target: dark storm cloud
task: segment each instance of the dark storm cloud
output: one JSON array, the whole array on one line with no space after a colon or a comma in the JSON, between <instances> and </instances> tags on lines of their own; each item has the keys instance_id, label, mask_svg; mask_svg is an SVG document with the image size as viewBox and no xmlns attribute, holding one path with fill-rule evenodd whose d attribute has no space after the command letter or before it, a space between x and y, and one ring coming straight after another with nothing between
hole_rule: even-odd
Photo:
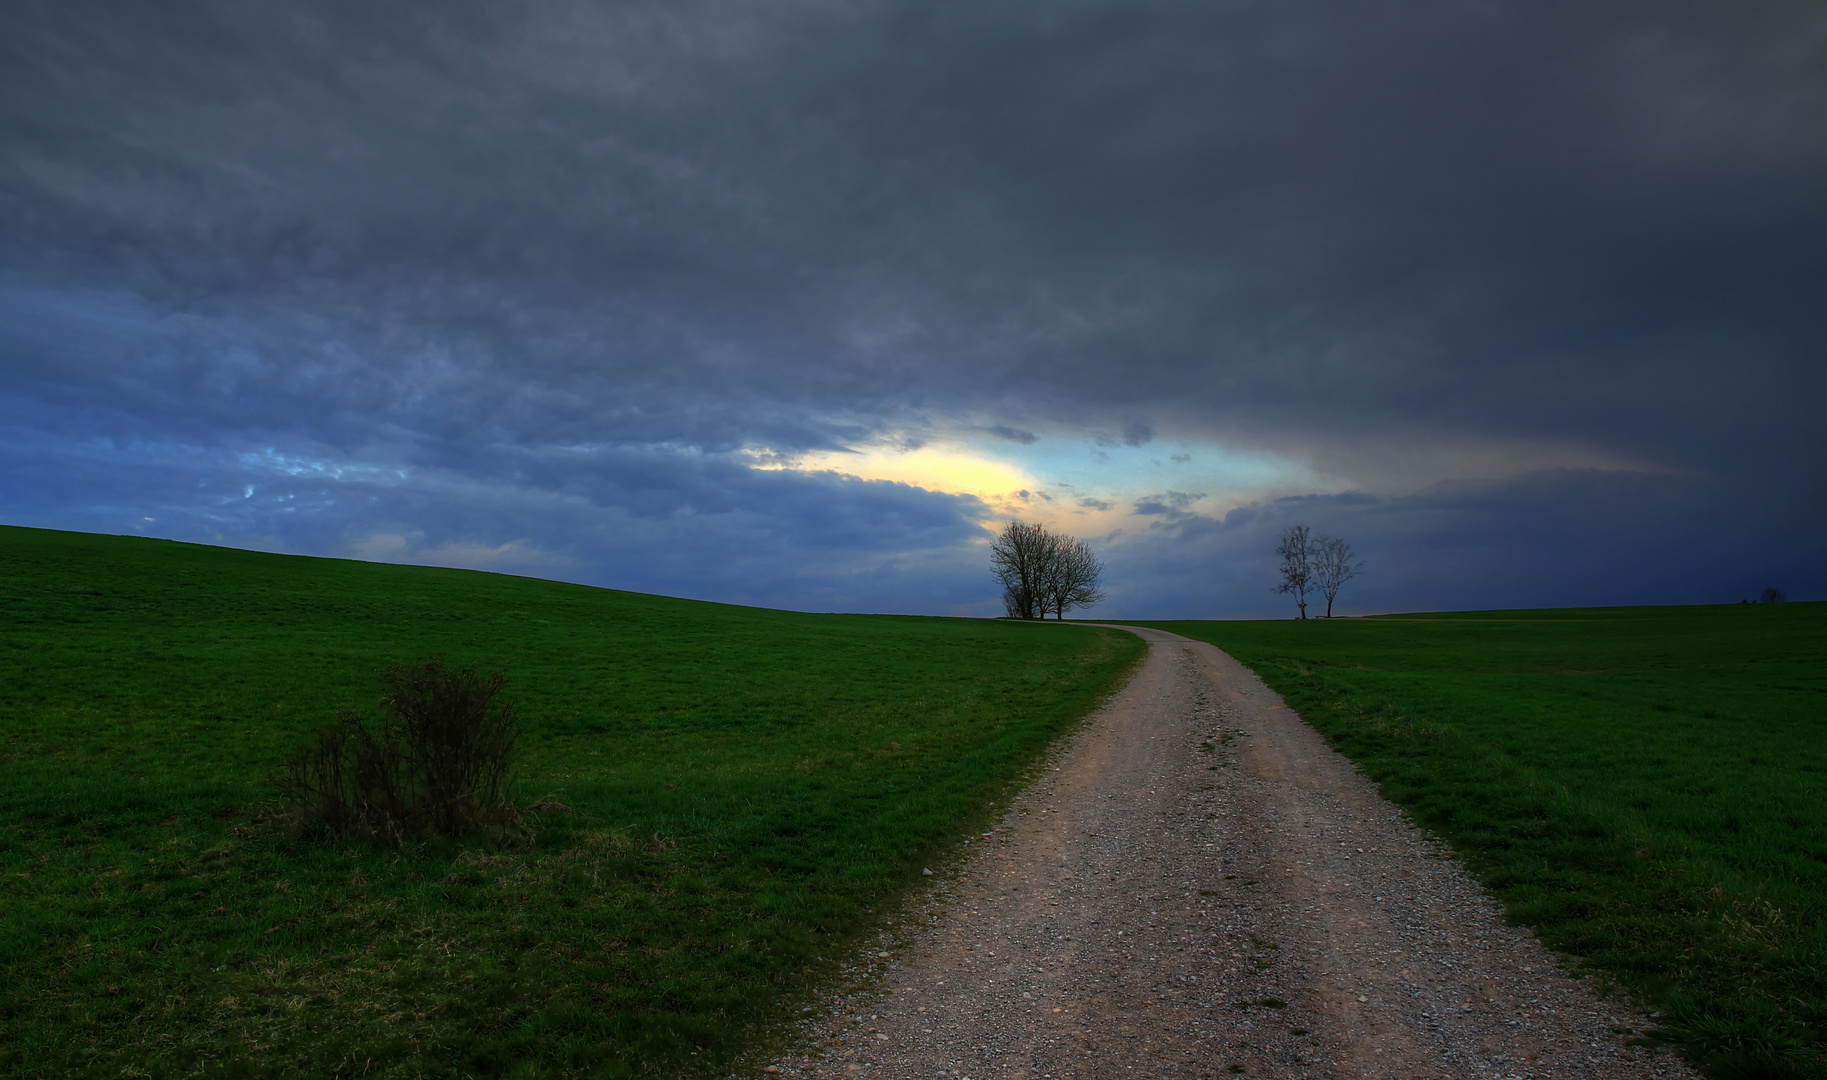
<instances>
[{"instance_id":1,"label":"dark storm cloud","mask_svg":"<svg viewBox=\"0 0 1827 1080\"><path fill-rule=\"evenodd\" d=\"M1031 432L1020 430L1004 425L994 425L984 430L998 438L1025 445L1030 445L1038 441L1038 437Z\"/></svg>"},{"instance_id":2,"label":"dark storm cloud","mask_svg":"<svg viewBox=\"0 0 1827 1080\"><path fill-rule=\"evenodd\" d=\"M1343 536L1366 563L1365 573L1340 591L1337 615L1478 608L1735 603L1782 581L1806 582L1815 594L1823 587L1806 546L1771 542L1747 532L1747 522L1769 523L1781 530L1805 529L1815 513L1774 484L1740 488L1716 478L1695 484L1678 477L1588 470L1548 470L1500 483L1394 497L1351 495L1293 497L1239 508L1219 519L1190 515L1165 520L1115 546L1107 560L1114 605L1169 617L1209 617L1212 611L1247 617L1293 617L1293 601L1269 592L1277 577L1274 549L1278 535L1292 523L1309 523L1315 534Z\"/></svg>"},{"instance_id":3,"label":"dark storm cloud","mask_svg":"<svg viewBox=\"0 0 1827 1080\"><path fill-rule=\"evenodd\" d=\"M36 438L28 444L0 438L0 496L9 506L54 508L11 513L9 524L154 535L283 551L471 567L742 603L833 610L895 609L944 612L982 600L984 573L970 545L981 509L974 500L828 474L754 473L722 461L691 461L652 451L595 453L585 462L521 461L518 468L426 470L362 467L271 450L231 455L144 441Z\"/></svg>"},{"instance_id":4,"label":"dark storm cloud","mask_svg":"<svg viewBox=\"0 0 1827 1080\"><path fill-rule=\"evenodd\" d=\"M1186 493L1171 490L1161 494L1149 496L1135 503L1134 510L1135 515L1152 517L1157 516L1175 520L1193 516L1188 513L1187 508L1204 497L1204 493Z\"/></svg>"},{"instance_id":5,"label":"dark storm cloud","mask_svg":"<svg viewBox=\"0 0 1827 1080\"><path fill-rule=\"evenodd\" d=\"M706 515L705 560L773 565L770 603L901 606L897 573L969 576L971 500L747 469L764 454L833 449L963 415L1002 421L976 430L1026 446L1047 430L1105 431L1112 446L1189 433L1277 451L1343 477L1386 446L1488 439L1566 444L1646 471L1618 481L1616 513L1707 518L1713 494L1755 486L1763 501L1732 506L1750 533L1818 504L1827 288L1827 21L1818 5L1426 3L1352 8L1308 3L919 4L125 4L14 4L0 20L0 395L10 426L6 518L118 530L143 517L217 523L209 535L340 550L369 533L575 553L615 550L619 584L729 597L738 573L691 585L673 533L632 524ZM293 461L294 507L216 508L174 460L212 461L217 488L255 487L273 461ZM824 551L886 552L855 588L819 585ZM1493 523L1533 490L1501 486L1453 512ZM1543 550L1587 550L1587 517L1547 512L1562 530ZM163 462L131 485L114 482L137 446ZM1194 537L1154 537L1166 566ZM1143 499L1160 525L1187 508Z\"/></svg>"}]
</instances>

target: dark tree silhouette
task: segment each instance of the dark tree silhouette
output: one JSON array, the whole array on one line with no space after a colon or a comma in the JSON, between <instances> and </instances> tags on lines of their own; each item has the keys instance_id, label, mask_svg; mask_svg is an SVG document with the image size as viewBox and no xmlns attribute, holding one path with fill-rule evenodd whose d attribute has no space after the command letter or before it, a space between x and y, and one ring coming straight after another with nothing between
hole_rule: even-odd
<instances>
[{"instance_id":1,"label":"dark tree silhouette","mask_svg":"<svg viewBox=\"0 0 1827 1080\"><path fill-rule=\"evenodd\" d=\"M1354 561L1354 554L1349 544L1341 538L1322 536L1313 542L1309 551L1315 587L1326 600L1326 617L1331 619L1333 603L1343 584L1360 574L1364 565L1362 560Z\"/></svg>"},{"instance_id":2,"label":"dark tree silhouette","mask_svg":"<svg viewBox=\"0 0 1827 1080\"><path fill-rule=\"evenodd\" d=\"M1094 605L1105 596L1098 586L1103 567L1091 549L1080 539L1053 535L1042 525L1010 521L991 548L993 570L1003 588L1004 607L1011 618L1042 619L1050 611L1062 619L1067 610Z\"/></svg>"},{"instance_id":3,"label":"dark tree silhouette","mask_svg":"<svg viewBox=\"0 0 1827 1080\"><path fill-rule=\"evenodd\" d=\"M1275 552L1281 559L1280 573L1283 580L1273 589L1276 593L1293 595L1300 612L1299 618L1306 619L1307 593L1315 581L1312 560L1313 553L1309 527L1303 523L1288 527L1282 535Z\"/></svg>"},{"instance_id":4,"label":"dark tree silhouette","mask_svg":"<svg viewBox=\"0 0 1827 1080\"><path fill-rule=\"evenodd\" d=\"M1786 601L1786 596L1779 590L1773 587L1768 587L1759 595L1759 603L1778 603Z\"/></svg>"},{"instance_id":5,"label":"dark tree silhouette","mask_svg":"<svg viewBox=\"0 0 1827 1080\"><path fill-rule=\"evenodd\" d=\"M1092 606L1104 598L1104 592L1098 587L1103 568L1102 563L1082 540L1069 537L1053 537L1052 557L1043 573L1042 586L1043 610L1052 610L1057 618L1063 619L1065 612L1075 608Z\"/></svg>"},{"instance_id":6,"label":"dark tree silhouette","mask_svg":"<svg viewBox=\"0 0 1827 1080\"><path fill-rule=\"evenodd\" d=\"M1032 620L1043 616L1044 579L1050 558L1052 539L1042 525L1011 521L992 544L991 552L993 571L1003 587L1003 598L1008 616Z\"/></svg>"}]
</instances>

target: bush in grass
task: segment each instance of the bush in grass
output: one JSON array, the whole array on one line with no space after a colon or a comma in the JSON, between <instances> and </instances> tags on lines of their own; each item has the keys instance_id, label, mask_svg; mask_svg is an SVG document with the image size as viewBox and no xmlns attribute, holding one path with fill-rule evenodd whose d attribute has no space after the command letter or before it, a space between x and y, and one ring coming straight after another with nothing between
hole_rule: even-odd
<instances>
[{"instance_id":1,"label":"bush in grass","mask_svg":"<svg viewBox=\"0 0 1827 1080\"><path fill-rule=\"evenodd\" d=\"M495 702L507 679L499 672L483 675L475 667L451 668L440 655L382 670L384 717L377 725L350 711L292 755L274 782L290 805L295 826L322 825L338 835L398 842L432 833L458 837L479 828L507 829L519 820L506 791L521 726L509 701Z\"/></svg>"}]
</instances>

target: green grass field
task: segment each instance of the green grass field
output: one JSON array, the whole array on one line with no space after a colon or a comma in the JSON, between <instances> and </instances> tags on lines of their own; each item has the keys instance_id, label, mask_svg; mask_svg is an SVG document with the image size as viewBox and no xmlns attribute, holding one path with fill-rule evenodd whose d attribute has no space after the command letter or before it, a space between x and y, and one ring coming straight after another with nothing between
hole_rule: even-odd
<instances>
[{"instance_id":1,"label":"green grass field","mask_svg":"<svg viewBox=\"0 0 1827 1080\"><path fill-rule=\"evenodd\" d=\"M645 1075L717 1073L760 1046L959 835L977 826L1050 741L1117 685L1142 646L1122 631L938 619L808 615L705 604L478 573L277 556L148 540L0 528L0 971L0 1073L10 1076ZM305 733L347 707L373 706L383 664L435 653L510 673L509 694L527 722L519 795L573 808L536 815L531 846L445 841L395 850L293 839L271 822L270 774Z\"/></svg>"},{"instance_id":2,"label":"green grass field","mask_svg":"<svg viewBox=\"0 0 1827 1080\"><path fill-rule=\"evenodd\" d=\"M1827 1077L1827 604L1488 612L1323 621L1149 623L1216 644L1252 668L1419 821L1453 845L1511 914L1590 972L1621 983L1662 1013L1665 1033L1716 1076Z\"/></svg>"}]
</instances>

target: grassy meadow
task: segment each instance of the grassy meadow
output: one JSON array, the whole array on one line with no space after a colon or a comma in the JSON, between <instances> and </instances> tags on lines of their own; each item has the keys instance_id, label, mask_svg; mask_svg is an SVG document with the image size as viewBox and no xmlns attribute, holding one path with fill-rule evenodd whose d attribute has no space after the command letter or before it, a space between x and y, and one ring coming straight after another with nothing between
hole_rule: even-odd
<instances>
[{"instance_id":1,"label":"grassy meadow","mask_svg":"<svg viewBox=\"0 0 1827 1080\"><path fill-rule=\"evenodd\" d=\"M136 539L0 527L0 971L0 1073L10 1076L625 1076L721 1073L760 1044L881 922L898 897L1008 792L1047 743L1116 686L1142 646L1122 631L957 620L800 614L698 603L479 573L281 556ZM530 839L443 841L389 848L293 836L277 824L269 776L307 733L349 707L374 709L383 665L436 653L510 674L508 693L526 723L518 795L570 807L529 815Z\"/></svg>"},{"instance_id":2,"label":"grassy meadow","mask_svg":"<svg viewBox=\"0 0 1827 1080\"><path fill-rule=\"evenodd\" d=\"M1662 1032L1714 1075L1725 1077L1827 1077L1827 603L1775 605L1507 611L1300 622L1165 622L1148 624L1214 643L1253 669L1420 822L1453 845L1511 914L1590 973L1620 983L1662 1012Z\"/></svg>"}]
</instances>

